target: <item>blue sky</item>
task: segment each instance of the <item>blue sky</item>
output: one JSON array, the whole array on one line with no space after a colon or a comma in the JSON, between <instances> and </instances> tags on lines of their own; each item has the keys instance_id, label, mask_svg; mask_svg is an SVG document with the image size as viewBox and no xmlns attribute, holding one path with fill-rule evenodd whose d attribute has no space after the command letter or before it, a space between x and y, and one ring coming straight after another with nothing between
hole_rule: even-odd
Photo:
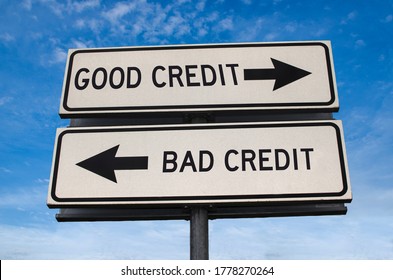
<instances>
[{"instance_id":1,"label":"blue sky","mask_svg":"<svg viewBox=\"0 0 393 280\"><path fill-rule=\"evenodd\" d=\"M69 48L133 46L172 44L329 40L332 44L340 104L340 111L333 116L343 121L349 167L354 199L348 206L348 214L344 216L302 217L261 219L216 220L210 222L210 259L393 259L393 11L393 0L363 1L299 1L279 0L267 1L245 0L190 1L184 0L162 1L125 1L121 2L98 0L78 1L42 0L0 1L0 259L189 259L189 223L185 221L106 222L94 223L57 223L54 216L58 210L47 209L46 200L56 128L68 126L69 121L59 119L58 112L67 52Z\"/></svg>"}]
</instances>

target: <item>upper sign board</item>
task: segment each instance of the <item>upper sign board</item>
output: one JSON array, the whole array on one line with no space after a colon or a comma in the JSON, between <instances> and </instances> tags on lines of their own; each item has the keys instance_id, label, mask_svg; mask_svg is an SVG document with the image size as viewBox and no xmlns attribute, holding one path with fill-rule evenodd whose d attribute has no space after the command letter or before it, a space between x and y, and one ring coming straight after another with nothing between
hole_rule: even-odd
<instances>
[{"instance_id":1,"label":"upper sign board","mask_svg":"<svg viewBox=\"0 0 393 280\"><path fill-rule=\"evenodd\" d=\"M216 204L273 203L315 201L351 201L351 195L342 130L340 121L311 121L304 122L199 125L157 126L71 128L58 130L48 200L49 207L132 205L184 205L198 203Z\"/></svg>"},{"instance_id":2,"label":"upper sign board","mask_svg":"<svg viewBox=\"0 0 393 280\"><path fill-rule=\"evenodd\" d=\"M88 116L102 114L135 113L228 111L251 110L294 110L337 111L339 107L335 79L330 41L315 42L254 43L246 44L191 45L94 49L75 49L69 51L60 109L61 117Z\"/></svg>"}]
</instances>

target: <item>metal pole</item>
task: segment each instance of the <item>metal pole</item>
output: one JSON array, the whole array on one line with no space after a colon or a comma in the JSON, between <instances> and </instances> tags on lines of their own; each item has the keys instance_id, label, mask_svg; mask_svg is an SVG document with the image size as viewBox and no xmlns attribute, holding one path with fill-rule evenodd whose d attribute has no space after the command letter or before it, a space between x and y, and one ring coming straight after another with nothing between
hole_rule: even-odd
<instances>
[{"instance_id":1,"label":"metal pole","mask_svg":"<svg viewBox=\"0 0 393 280\"><path fill-rule=\"evenodd\" d=\"M195 206L190 208L190 260L209 260L209 247L208 240L209 239L208 232L208 209L204 207L199 206ZM190 116L190 123L208 123L208 116Z\"/></svg>"},{"instance_id":2,"label":"metal pole","mask_svg":"<svg viewBox=\"0 0 393 280\"><path fill-rule=\"evenodd\" d=\"M208 212L207 208L201 207L192 207L190 215L190 260L209 260L208 227Z\"/></svg>"}]
</instances>

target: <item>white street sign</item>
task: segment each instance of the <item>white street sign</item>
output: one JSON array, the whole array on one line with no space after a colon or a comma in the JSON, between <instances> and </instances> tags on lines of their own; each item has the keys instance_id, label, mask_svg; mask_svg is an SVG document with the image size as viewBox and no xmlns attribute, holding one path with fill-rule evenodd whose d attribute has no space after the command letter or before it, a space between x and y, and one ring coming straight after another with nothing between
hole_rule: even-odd
<instances>
[{"instance_id":1,"label":"white street sign","mask_svg":"<svg viewBox=\"0 0 393 280\"><path fill-rule=\"evenodd\" d=\"M182 205L198 203L238 205L242 203L324 201L351 201L351 193L341 121L312 121L306 122L190 125L74 128L58 129L48 199L49 207L131 205Z\"/></svg>"},{"instance_id":2,"label":"white street sign","mask_svg":"<svg viewBox=\"0 0 393 280\"><path fill-rule=\"evenodd\" d=\"M335 79L330 42L326 41L305 42L265 43L204 45L191 45L94 49L75 49L69 51L60 109L61 117L105 114L128 113L187 112L256 110L285 110L308 109L323 111L337 111L339 107Z\"/></svg>"}]
</instances>

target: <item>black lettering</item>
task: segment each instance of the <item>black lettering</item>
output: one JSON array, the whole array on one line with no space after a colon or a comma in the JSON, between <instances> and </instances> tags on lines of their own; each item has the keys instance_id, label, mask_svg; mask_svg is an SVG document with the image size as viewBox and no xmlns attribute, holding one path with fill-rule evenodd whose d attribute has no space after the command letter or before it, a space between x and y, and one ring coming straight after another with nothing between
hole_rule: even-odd
<instances>
[{"instance_id":1,"label":"black lettering","mask_svg":"<svg viewBox=\"0 0 393 280\"><path fill-rule=\"evenodd\" d=\"M163 172L172 172L176 171L177 167L177 162L176 164L177 157L177 153L173 151L164 151L163 160ZM168 164L172 164L172 168L170 168L169 169ZM173 158L169 158L170 155Z\"/></svg>"},{"instance_id":2,"label":"black lettering","mask_svg":"<svg viewBox=\"0 0 393 280\"><path fill-rule=\"evenodd\" d=\"M191 151L187 151L184 159L180 169L179 172L183 172L185 167L188 166L190 166L192 168L193 172L195 172L197 171L195 163L193 159Z\"/></svg>"},{"instance_id":3,"label":"black lettering","mask_svg":"<svg viewBox=\"0 0 393 280\"><path fill-rule=\"evenodd\" d=\"M225 155L225 165L228 171L234 172L234 171L238 170L239 167L235 165L234 167L230 166L229 163L229 158L230 154L238 155L237 154L239 153L235 150L232 149L228 151Z\"/></svg>"},{"instance_id":4,"label":"black lettering","mask_svg":"<svg viewBox=\"0 0 393 280\"><path fill-rule=\"evenodd\" d=\"M93 88L99 90L97 89L101 89L105 87L107 80L107 73L105 69L101 67L99 67L93 72L92 81ZM100 72L102 72L103 77L100 85L97 84L97 74Z\"/></svg>"},{"instance_id":5,"label":"black lettering","mask_svg":"<svg viewBox=\"0 0 393 280\"><path fill-rule=\"evenodd\" d=\"M181 87L184 87L184 85L181 79L182 71L181 67L176 65L171 65L173 66L169 66L169 79L170 87L173 87L174 83L173 82L174 78L176 78L178 82ZM177 73L175 73L175 70L177 70Z\"/></svg>"},{"instance_id":6,"label":"black lettering","mask_svg":"<svg viewBox=\"0 0 393 280\"><path fill-rule=\"evenodd\" d=\"M222 85L226 85L225 80L223 69L222 64L220 64L218 65L219 69L221 83Z\"/></svg>"},{"instance_id":7,"label":"black lettering","mask_svg":"<svg viewBox=\"0 0 393 280\"><path fill-rule=\"evenodd\" d=\"M140 69L136 67L127 67L127 88L135 88L139 86L141 82L141 78L142 78ZM136 81L133 85L131 79L132 77L131 72L134 71L136 73L137 77ZM154 79L153 82L154 84ZM155 85L157 86L156 83Z\"/></svg>"},{"instance_id":8,"label":"black lettering","mask_svg":"<svg viewBox=\"0 0 393 280\"><path fill-rule=\"evenodd\" d=\"M186 76L187 86L200 86L200 83L198 82L192 82L191 79L192 78L196 77L196 74L194 72L190 72L191 69L197 69L197 65L187 65L185 66L186 72Z\"/></svg>"},{"instance_id":9,"label":"black lettering","mask_svg":"<svg viewBox=\"0 0 393 280\"><path fill-rule=\"evenodd\" d=\"M255 156L256 156L254 151L252 150L242 150L242 171L246 171L246 163L247 161L250 165L253 171L256 171L256 169L253 161L255 160ZM247 156L248 153L251 156Z\"/></svg>"},{"instance_id":10,"label":"black lettering","mask_svg":"<svg viewBox=\"0 0 393 280\"><path fill-rule=\"evenodd\" d=\"M123 85L125 77L123 69L119 67L116 67L112 69L109 76L109 82L110 86L114 89L119 89ZM118 84L115 84L114 81L114 76L116 71L118 71L120 74L120 79Z\"/></svg>"},{"instance_id":11,"label":"black lettering","mask_svg":"<svg viewBox=\"0 0 393 280\"><path fill-rule=\"evenodd\" d=\"M83 90L87 87L89 83L89 79L87 78L82 79L82 85L80 85L78 81L79 81L79 77L81 73L82 72L89 73L89 70L86 68L81 68L81 69L77 71L75 78L75 87L79 90Z\"/></svg>"},{"instance_id":12,"label":"black lettering","mask_svg":"<svg viewBox=\"0 0 393 280\"><path fill-rule=\"evenodd\" d=\"M259 169L260 171L267 170L265 171L272 170L273 170L273 167L269 166L264 166L264 162L270 161L268 157L264 157L264 153L271 153L271 149L260 149L259 152L259 165L260 163Z\"/></svg>"},{"instance_id":13,"label":"black lettering","mask_svg":"<svg viewBox=\"0 0 393 280\"><path fill-rule=\"evenodd\" d=\"M298 164L297 153L297 149L293 149L293 156L294 166L294 170L298 170Z\"/></svg>"},{"instance_id":14,"label":"black lettering","mask_svg":"<svg viewBox=\"0 0 393 280\"><path fill-rule=\"evenodd\" d=\"M199 172L206 172L211 170L214 164L214 159L213 155L210 151L204 150L203 150L199 152ZM205 155L208 156L209 160L210 160L208 166L206 167L204 167L204 157Z\"/></svg>"},{"instance_id":15,"label":"black lettering","mask_svg":"<svg viewBox=\"0 0 393 280\"><path fill-rule=\"evenodd\" d=\"M238 85L236 74L235 67L239 67L239 65L237 64L227 64L225 65L231 69L231 71L233 80L234 84L234 85Z\"/></svg>"},{"instance_id":16,"label":"black lettering","mask_svg":"<svg viewBox=\"0 0 393 280\"><path fill-rule=\"evenodd\" d=\"M289 155L287 151L283 149L276 149L275 152L275 164L276 170L286 170L288 167L290 163ZM280 165L280 154L283 154L285 157L285 163L284 165Z\"/></svg>"},{"instance_id":17,"label":"black lettering","mask_svg":"<svg viewBox=\"0 0 393 280\"><path fill-rule=\"evenodd\" d=\"M302 148L304 149L300 149L300 151L305 153L306 162L306 166L307 170L310 170L311 168L310 158L310 154L309 153L315 150L312 148Z\"/></svg>"},{"instance_id":18,"label":"black lettering","mask_svg":"<svg viewBox=\"0 0 393 280\"><path fill-rule=\"evenodd\" d=\"M211 86L215 84L216 82L216 74L214 68L210 65L204 64L206 65L201 65L202 82L203 86ZM206 75L206 69L209 69L211 71L212 77L210 81L207 80Z\"/></svg>"},{"instance_id":19,"label":"black lettering","mask_svg":"<svg viewBox=\"0 0 393 280\"><path fill-rule=\"evenodd\" d=\"M156 77L157 70L165 71L166 70L165 67L161 66L157 66L153 69L152 73L152 77L153 83L156 87L161 88L165 86L166 84L166 82L158 83Z\"/></svg>"}]
</instances>

